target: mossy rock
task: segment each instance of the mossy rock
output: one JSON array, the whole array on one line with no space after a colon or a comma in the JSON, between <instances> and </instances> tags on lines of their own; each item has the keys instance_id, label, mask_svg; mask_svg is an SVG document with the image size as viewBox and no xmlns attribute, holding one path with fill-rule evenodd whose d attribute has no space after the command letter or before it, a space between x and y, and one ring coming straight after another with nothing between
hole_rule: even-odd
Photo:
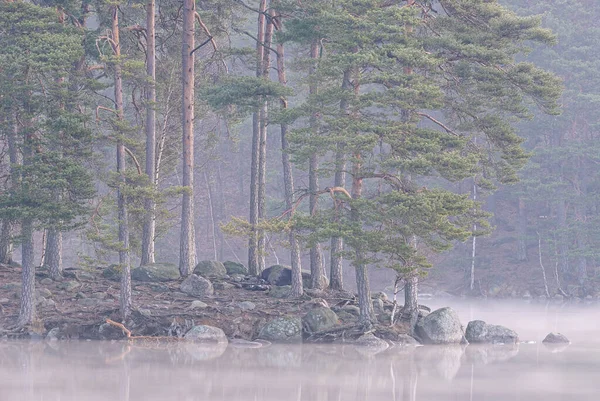
<instances>
[{"instance_id":1,"label":"mossy rock","mask_svg":"<svg viewBox=\"0 0 600 401\"><path fill-rule=\"evenodd\" d=\"M198 263L194 270L194 274L207 278L221 278L227 275L227 271L223 263L219 261L214 261L206 260Z\"/></svg>"},{"instance_id":2,"label":"mossy rock","mask_svg":"<svg viewBox=\"0 0 600 401\"><path fill-rule=\"evenodd\" d=\"M163 263L156 263L138 267L138 268L132 270L131 275L132 279L136 281L147 282L164 282L176 280L180 278L178 267L173 264Z\"/></svg>"},{"instance_id":3,"label":"mossy rock","mask_svg":"<svg viewBox=\"0 0 600 401\"><path fill-rule=\"evenodd\" d=\"M243 264L236 262L231 261L230 261L223 262L224 267L225 266L227 274L230 275L237 274L246 275L248 274L248 270Z\"/></svg>"}]
</instances>

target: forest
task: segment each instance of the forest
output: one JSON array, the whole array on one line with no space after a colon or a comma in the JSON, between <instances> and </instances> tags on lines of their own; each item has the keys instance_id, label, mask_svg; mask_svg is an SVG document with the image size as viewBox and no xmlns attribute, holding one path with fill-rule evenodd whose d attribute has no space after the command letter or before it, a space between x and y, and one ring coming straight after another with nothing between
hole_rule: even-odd
<instances>
[{"instance_id":1,"label":"forest","mask_svg":"<svg viewBox=\"0 0 600 401\"><path fill-rule=\"evenodd\" d=\"M200 274L228 261L226 278L237 279L230 265L242 272L237 288L259 292L270 288L269 274L289 275L284 299L299 300L343 293L355 300L357 322L366 330L381 319L372 289L373 271L386 271L379 284L393 298L386 319L413 327L419 318L420 282L465 296L592 298L599 296L598 165L596 118L600 77L594 55L600 6L593 1L529 0L154 0L125 2L118 0L0 0L0 260L5 276L20 272L15 328L33 327L45 318L44 305L38 298L40 279L63 287L74 269L91 280L112 272L118 282L113 319L126 323L146 306L136 302L136 273L168 271L174 282L212 288L209 274Z\"/></svg>"}]
</instances>

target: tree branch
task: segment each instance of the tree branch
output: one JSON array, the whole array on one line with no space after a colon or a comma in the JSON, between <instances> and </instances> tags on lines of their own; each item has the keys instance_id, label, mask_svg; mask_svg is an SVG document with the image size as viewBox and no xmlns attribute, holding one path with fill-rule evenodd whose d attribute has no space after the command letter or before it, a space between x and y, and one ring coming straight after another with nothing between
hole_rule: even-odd
<instances>
[{"instance_id":1,"label":"tree branch","mask_svg":"<svg viewBox=\"0 0 600 401\"><path fill-rule=\"evenodd\" d=\"M125 147L124 148L125 152L130 156L136 166L139 175L143 175L142 170L140 164L137 159L133 153L129 148Z\"/></svg>"},{"instance_id":2,"label":"tree branch","mask_svg":"<svg viewBox=\"0 0 600 401\"><path fill-rule=\"evenodd\" d=\"M205 25L200 16L196 11L195 13L195 17L199 24L202 28L210 40L210 42L215 52L218 52L218 48L216 42L210 32L207 26ZM224 60L222 58L221 61L224 67L226 73L228 74L228 68Z\"/></svg>"}]
</instances>

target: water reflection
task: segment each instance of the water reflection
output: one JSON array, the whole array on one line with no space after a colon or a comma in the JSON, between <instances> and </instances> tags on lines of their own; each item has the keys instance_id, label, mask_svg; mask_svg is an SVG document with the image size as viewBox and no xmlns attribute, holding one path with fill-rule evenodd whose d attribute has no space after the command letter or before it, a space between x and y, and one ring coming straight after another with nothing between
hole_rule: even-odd
<instances>
[{"instance_id":1,"label":"water reflection","mask_svg":"<svg viewBox=\"0 0 600 401\"><path fill-rule=\"evenodd\" d=\"M540 344L513 346L460 346L392 347L383 352L369 354L354 346L270 346L259 348L189 344L138 345L123 343L74 342L32 343L0 342L0 401L11 400L77 401L100 400L131 401L135 400L286 401L350 401L379 400L394 401L461 400L557 400L571 391L579 395L572 400L593 400L598 387L600 353L598 349L585 350L571 346L558 355Z\"/></svg>"}]
</instances>

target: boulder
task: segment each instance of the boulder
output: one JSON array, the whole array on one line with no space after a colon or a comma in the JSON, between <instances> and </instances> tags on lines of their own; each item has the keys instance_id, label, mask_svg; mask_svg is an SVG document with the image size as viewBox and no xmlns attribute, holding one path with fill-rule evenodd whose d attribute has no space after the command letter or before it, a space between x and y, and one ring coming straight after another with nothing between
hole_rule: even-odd
<instances>
[{"instance_id":1,"label":"boulder","mask_svg":"<svg viewBox=\"0 0 600 401\"><path fill-rule=\"evenodd\" d=\"M290 267L281 265L273 265L266 269L261 273L261 278L267 282L272 285L279 286L284 286L291 285L292 272ZM311 277L309 272L302 271L302 276L303 284L305 288L309 288L311 283Z\"/></svg>"},{"instance_id":2,"label":"boulder","mask_svg":"<svg viewBox=\"0 0 600 401\"><path fill-rule=\"evenodd\" d=\"M191 274L181 283L180 288L181 291L191 296L198 297L206 297L214 294L214 290L211 282L203 277L198 276L195 274Z\"/></svg>"},{"instance_id":3,"label":"boulder","mask_svg":"<svg viewBox=\"0 0 600 401\"><path fill-rule=\"evenodd\" d=\"M205 325L199 325L191 328L184 336L185 339L189 341L201 342L222 343L226 343L228 342L227 338L224 333L221 329L216 327Z\"/></svg>"},{"instance_id":4,"label":"boulder","mask_svg":"<svg viewBox=\"0 0 600 401\"><path fill-rule=\"evenodd\" d=\"M46 340L49 341L56 341L59 339L60 335L60 329L57 327L56 327L52 329L46 334Z\"/></svg>"},{"instance_id":5,"label":"boulder","mask_svg":"<svg viewBox=\"0 0 600 401\"><path fill-rule=\"evenodd\" d=\"M59 289L64 290L68 292L73 292L78 289L81 285L79 282L75 281L71 280L73 281L66 281L61 283L56 287Z\"/></svg>"},{"instance_id":6,"label":"boulder","mask_svg":"<svg viewBox=\"0 0 600 401\"><path fill-rule=\"evenodd\" d=\"M222 262L226 269L226 273L231 276L231 275L236 274L246 275L248 274L248 270L243 264L236 262L231 261Z\"/></svg>"},{"instance_id":7,"label":"boulder","mask_svg":"<svg viewBox=\"0 0 600 401\"><path fill-rule=\"evenodd\" d=\"M557 344L568 344L571 342L570 341L567 337L560 333L556 333L552 332L547 335L542 342L544 343Z\"/></svg>"},{"instance_id":8,"label":"boulder","mask_svg":"<svg viewBox=\"0 0 600 401\"><path fill-rule=\"evenodd\" d=\"M466 340L470 343L513 344L517 343L519 341L517 333L503 326L497 325L492 325L480 320L476 320L468 323L465 334Z\"/></svg>"},{"instance_id":9,"label":"boulder","mask_svg":"<svg viewBox=\"0 0 600 401\"><path fill-rule=\"evenodd\" d=\"M460 320L456 312L448 307L436 310L418 321L415 328L415 332L424 344L454 344L466 342Z\"/></svg>"},{"instance_id":10,"label":"boulder","mask_svg":"<svg viewBox=\"0 0 600 401\"><path fill-rule=\"evenodd\" d=\"M120 281L121 273L121 269L119 265L117 265L113 264L106 268L102 271L102 276L106 279L113 281Z\"/></svg>"},{"instance_id":11,"label":"boulder","mask_svg":"<svg viewBox=\"0 0 600 401\"><path fill-rule=\"evenodd\" d=\"M375 336L371 333L367 333L358 338L354 343L356 346L361 347L357 350L360 352L362 347L368 354L375 354L386 350L390 346L386 341L379 338Z\"/></svg>"},{"instance_id":12,"label":"boulder","mask_svg":"<svg viewBox=\"0 0 600 401\"><path fill-rule=\"evenodd\" d=\"M302 319L303 326L305 330L309 334L326 330L331 328L339 324L339 319L335 312L329 308L325 307L318 307L308 312Z\"/></svg>"},{"instance_id":13,"label":"boulder","mask_svg":"<svg viewBox=\"0 0 600 401\"><path fill-rule=\"evenodd\" d=\"M132 280L143 282L165 282L179 279L180 275L178 267L173 264L166 264L168 263L161 264L155 263L157 264L150 264L133 269L131 273Z\"/></svg>"},{"instance_id":14,"label":"boulder","mask_svg":"<svg viewBox=\"0 0 600 401\"><path fill-rule=\"evenodd\" d=\"M266 323L259 332L258 338L274 342L287 343L302 342L302 323L300 318L289 316L282 316L274 319Z\"/></svg>"},{"instance_id":15,"label":"boulder","mask_svg":"<svg viewBox=\"0 0 600 401\"><path fill-rule=\"evenodd\" d=\"M194 270L194 274L207 278L221 278L227 275L227 271L223 263L216 261L205 260L198 263Z\"/></svg>"}]
</instances>

